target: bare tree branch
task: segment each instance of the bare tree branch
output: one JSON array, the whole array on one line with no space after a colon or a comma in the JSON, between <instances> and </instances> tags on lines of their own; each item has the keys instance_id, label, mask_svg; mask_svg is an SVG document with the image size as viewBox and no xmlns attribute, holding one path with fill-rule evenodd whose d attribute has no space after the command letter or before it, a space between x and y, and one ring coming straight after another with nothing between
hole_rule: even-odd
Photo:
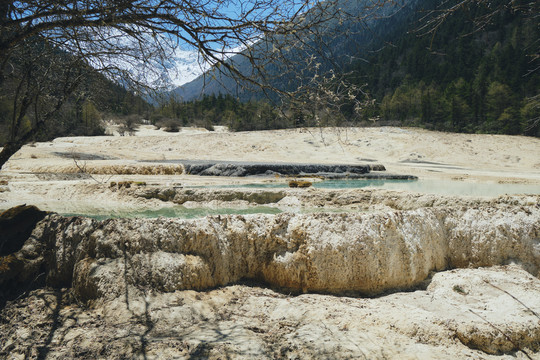
<instances>
[{"instance_id":1,"label":"bare tree branch","mask_svg":"<svg viewBox=\"0 0 540 360\"><path fill-rule=\"evenodd\" d=\"M126 0L119 1L101 0L73 1L69 0L0 1L0 86L5 77L21 75L18 88L13 91L14 102L10 141L4 148L5 154L0 157L0 169L11 153L32 136L42 131L47 118L52 117L50 110L60 109L82 77L94 70L127 87L148 93L167 88L170 82L169 73L175 53L180 50L198 51L201 66L214 66L208 76L215 76L218 82L223 75L238 80L238 86L256 89L269 95L276 94L292 99L309 94L308 87L323 89L315 83L321 79L317 74L330 69L339 70L338 54L331 51L331 42L337 37L351 36L356 29L342 33L344 23L366 28L373 19L390 16L401 8L391 0L382 0L364 3L339 0ZM282 79L294 79L299 68L311 80L298 88L280 88L268 75L268 68L276 67ZM346 94L345 85L333 79L332 85L325 79L326 84L342 94ZM33 127L28 132L21 127L29 116L29 109L33 109ZM315 57L298 68L295 63L298 58L305 60L312 53ZM32 56L20 64L21 54L29 51ZM309 69L315 62L321 63L321 72ZM44 58L54 62L48 70L42 63ZM250 68L240 68L240 59L244 59ZM51 93L54 101L45 101L46 92ZM49 84L56 90L45 89L43 84Z\"/></svg>"}]
</instances>

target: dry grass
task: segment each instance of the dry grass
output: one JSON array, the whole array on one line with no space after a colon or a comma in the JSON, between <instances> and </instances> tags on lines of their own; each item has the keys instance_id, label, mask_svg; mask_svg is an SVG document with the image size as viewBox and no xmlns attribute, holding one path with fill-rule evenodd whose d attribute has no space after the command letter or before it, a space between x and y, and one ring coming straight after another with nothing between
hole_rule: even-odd
<instances>
[{"instance_id":1,"label":"dry grass","mask_svg":"<svg viewBox=\"0 0 540 360\"><path fill-rule=\"evenodd\" d=\"M300 180L293 180L289 181L289 187L294 188L306 188L312 186L312 182Z\"/></svg>"},{"instance_id":2,"label":"dry grass","mask_svg":"<svg viewBox=\"0 0 540 360\"><path fill-rule=\"evenodd\" d=\"M86 168L87 172L94 174L113 175L181 175L183 172L183 165L111 165L107 166L89 166Z\"/></svg>"},{"instance_id":3,"label":"dry grass","mask_svg":"<svg viewBox=\"0 0 540 360\"><path fill-rule=\"evenodd\" d=\"M138 182L130 181L122 181L118 182L112 182L108 185L112 188L114 188L116 187L120 189L121 188L131 188L132 184L134 186L143 187L147 185L146 182L142 181L136 181Z\"/></svg>"},{"instance_id":4,"label":"dry grass","mask_svg":"<svg viewBox=\"0 0 540 360\"><path fill-rule=\"evenodd\" d=\"M12 254L2 257L0 257L0 273L5 273L11 270L13 265L14 265L17 261L16 257Z\"/></svg>"},{"instance_id":5,"label":"dry grass","mask_svg":"<svg viewBox=\"0 0 540 360\"><path fill-rule=\"evenodd\" d=\"M171 164L165 165L161 164L135 165L103 165L85 164L82 166L72 166L64 167L61 169L55 169L54 172L69 173L78 173L82 172L90 174L101 175L181 175L183 172L183 166L179 164ZM39 169L43 171L47 169Z\"/></svg>"}]
</instances>

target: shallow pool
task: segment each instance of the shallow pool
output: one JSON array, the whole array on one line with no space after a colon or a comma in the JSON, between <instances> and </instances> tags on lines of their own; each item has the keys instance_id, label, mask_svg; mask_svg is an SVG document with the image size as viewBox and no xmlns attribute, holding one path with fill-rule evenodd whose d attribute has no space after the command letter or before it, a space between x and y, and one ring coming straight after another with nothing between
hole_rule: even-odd
<instances>
[{"instance_id":1,"label":"shallow pool","mask_svg":"<svg viewBox=\"0 0 540 360\"><path fill-rule=\"evenodd\" d=\"M395 190L412 191L416 192L442 195L494 197L507 194L511 195L522 194L540 194L540 185L516 184L485 183L450 180L428 180L424 179L414 180L393 180L371 179L355 179L349 180L342 179L338 180L331 180L317 181L313 183L313 187L317 188L332 189L373 188ZM253 188L257 189L288 188L288 184L284 182L260 183L214 186L217 188ZM210 188L213 186L199 186L193 188Z\"/></svg>"},{"instance_id":2,"label":"shallow pool","mask_svg":"<svg viewBox=\"0 0 540 360\"><path fill-rule=\"evenodd\" d=\"M361 180L334 180L318 181L313 184L314 188L331 189L376 188L381 189L398 190L440 195L494 197L506 194L512 195L521 194L540 194L540 185L480 183L462 181L442 180ZM162 208L136 211L119 209L112 211L108 209L91 209L87 211L59 212L63 215L70 216L76 215L89 217L101 220L112 218L152 218L163 217L188 219L199 218L209 215L240 214L277 214L283 212L279 208L271 206L260 206L236 208L232 207L217 208L211 207L188 207L177 205ZM255 189L288 188L287 183L259 183L236 185L231 185L203 188L250 188ZM323 212L350 212L352 209L328 208L305 208L301 206L297 208L289 208L285 210L302 213Z\"/></svg>"},{"instance_id":3,"label":"shallow pool","mask_svg":"<svg viewBox=\"0 0 540 360\"><path fill-rule=\"evenodd\" d=\"M101 220L115 218L155 218L159 217L178 218L188 219L199 218L209 215L240 214L276 214L282 212L278 208L263 206L244 208L189 208L182 206L174 206L153 210L131 211L115 211L111 213L94 213L90 212L86 213L61 213L61 215L68 216L83 216Z\"/></svg>"},{"instance_id":4,"label":"shallow pool","mask_svg":"<svg viewBox=\"0 0 540 360\"><path fill-rule=\"evenodd\" d=\"M517 194L540 194L540 185L514 184L482 183L448 180L418 180L414 181L406 180L328 180L316 183L313 186L317 188L328 188L332 189L347 188L356 188L373 187L394 190L401 190L443 195L470 196L485 196L494 197L506 194L514 195Z\"/></svg>"}]
</instances>

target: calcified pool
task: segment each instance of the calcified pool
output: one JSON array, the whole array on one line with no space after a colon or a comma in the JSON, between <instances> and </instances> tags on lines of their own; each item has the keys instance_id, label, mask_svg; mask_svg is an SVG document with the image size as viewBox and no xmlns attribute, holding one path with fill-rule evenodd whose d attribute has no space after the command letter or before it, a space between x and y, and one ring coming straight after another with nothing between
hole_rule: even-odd
<instances>
[{"instance_id":1,"label":"calcified pool","mask_svg":"<svg viewBox=\"0 0 540 360\"><path fill-rule=\"evenodd\" d=\"M360 205L364 191L357 192L353 189L388 190L401 191L403 196L429 194L434 198L452 197L471 198L481 197L488 199L504 195L536 195L540 194L540 185L484 183L444 180L418 180L414 181L394 180L329 180L321 181L316 179L313 185L314 189L298 189L289 191L287 182L259 182L260 178L249 184L177 188L170 199L161 199L162 208L156 202L152 205L141 202L136 205L106 204L86 199L64 201L60 198L37 205L43 210L57 212L66 216L85 216L97 219L124 218L154 218L161 217L191 219L214 215L235 214L277 214L283 212L303 213L324 212L363 212L372 205L384 204L384 196L369 200L367 205ZM335 193L329 197L343 197L338 203L326 203L325 191ZM316 196L318 200L306 202L306 198ZM180 196L175 205L173 202L176 195ZM350 198L354 194L361 196L357 199ZM264 197L265 193L272 195Z\"/></svg>"},{"instance_id":2,"label":"calcified pool","mask_svg":"<svg viewBox=\"0 0 540 360\"><path fill-rule=\"evenodd\" d=\"M326 208L289 208L284 210L277 207L265 206L260 206L240 208L190 208L182 206L175 206L157 209L136 211L119 210L111 211L100 211L92 210L76 212L59 212L64 216L81 216L101 220L119 218L156 218L160 217L171 218L192 219L201 218L207 216L235 214L239 215L260 214L278 214L284 212L300 213L304 214L317 213L357 213L362 211L356 209Z\"/></svg>"},{"instance_id":3,"label":"calcified pool","mask_svg":"<svg viewBox=\"0 0 540 360\"><path fill-rule=\"evenodd\" d=\"M165 207L159 209L155 209L132 211L127 211L120 209L109 212L92 210L69 213L61 213L61 215L68 216L83 216L101 220L113 218L152 218L163 217L188 219L199 218L210 215L239 214L243 215L248 214L276 214L282 212L278 208L267 206L262 206L239 208L202 208L204 207L191 208L180 206Z\"/></svg>"},{"instance_id":4,"label":"calcified pool","mask_svg":"<svg viewBox=\"0 0 540 360\"><path fill-rule=\"evenodd\" d=\"M516 184L482 183L460 181L448 180L418 180L414 181L404 180L328 180L313 184L318 188L329 188L333 189L344 188L355 188L374 187L391 190L402 190L433 194L463 196L482 196L493 197L507 194L511 195L520 194L540 194L540 185Z\"/></svg>"},{"instance_id":5,"label":"calcified pool","mask_svg":"<svg viewBox=\"0 0 540 360\"><path fill-rule=\"evenodd\" d=\"M392 190L412 191L421 193L456 196L470 196L495 197L507 194L509 195L526 194L540 194L540 185L520 184L504 184L484 182L471 182L451 180L429 180L425 179L415 180L391 180L369 179L353 179L351 180L342 179L338 180L331 180L317 181L313 183L313 187L324 189L343 189L366 188L374 188ZM283 182L275 183L257 183L237 185L231 185L215 186L221 188L287 188L288 184Z\"/></svg>"}]
</instances>

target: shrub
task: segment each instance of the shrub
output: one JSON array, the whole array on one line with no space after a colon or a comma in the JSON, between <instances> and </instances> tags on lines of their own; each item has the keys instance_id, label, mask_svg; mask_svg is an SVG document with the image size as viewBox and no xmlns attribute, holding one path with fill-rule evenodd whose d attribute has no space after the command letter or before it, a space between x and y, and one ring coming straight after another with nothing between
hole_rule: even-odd
<instances>
[{"instance_id":1,"label":"shrub","mask_svg":"<svg viewBox=\"0 0 540 360\"><path fill-rule=\"evenodd\" d=\"M168 132L179 132L181 127L182 127L182 123L180 120L176 119L167 118L157 123L157 126L161 129Z\"/></svg>"},{"instance_id":2,"label":"shrub","mask_svg":"<svg viewBox=\"0 0 540 360\"><path fill-rule=\"evenodd\" d=\"M294 188L306 188L312 186L312 182L307 181L303 180L292 180L290 181L289 182L289 187Z\"/></svg>"}]
</instances>

